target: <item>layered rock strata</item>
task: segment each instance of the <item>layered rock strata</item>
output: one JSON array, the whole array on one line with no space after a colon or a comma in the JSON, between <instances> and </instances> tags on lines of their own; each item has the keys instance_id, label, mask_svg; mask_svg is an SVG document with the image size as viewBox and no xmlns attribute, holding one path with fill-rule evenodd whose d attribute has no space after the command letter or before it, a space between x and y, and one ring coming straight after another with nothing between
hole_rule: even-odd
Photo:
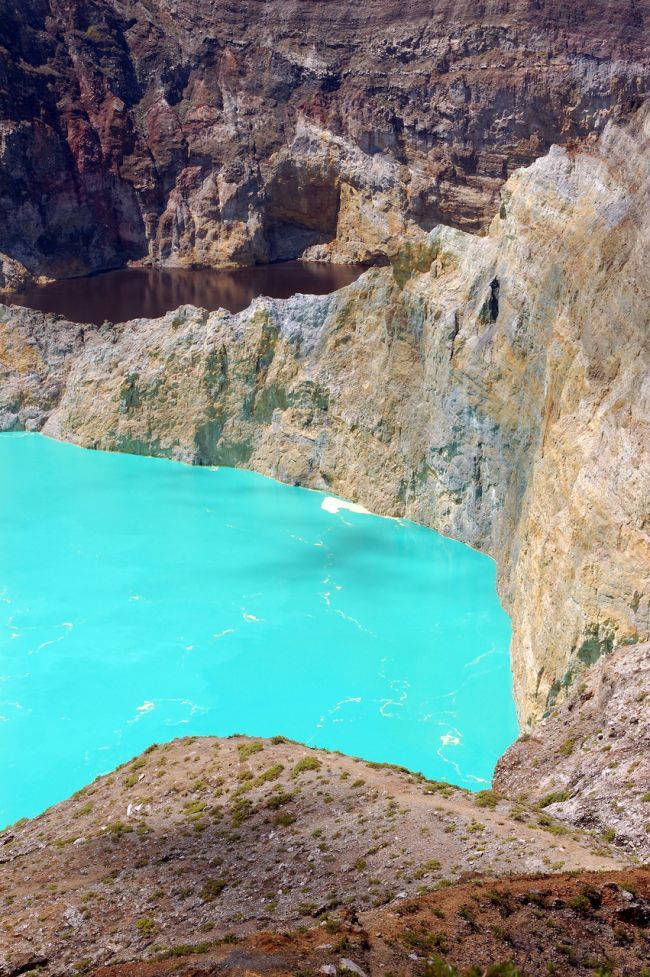
<instances>
[{"instance_id":1,"label":"layered rock strata","mask_svg":"<svg viewBox=\"0 0 650 977\"><path fill-rule=\"evenodd\" d=\"M492 554L498 562L499 591L514 623L513 664L515 694L522 724L539 719L585 666L617 647L650 638L648 619L648 545L645 501L648 482L648 312L650 296L646 259L649 245L648 112L644 110L626 130L611 126L591 153L556 150L513 176L503 191L501 208L485 238L442 227L401 247L388 267L369 271L353 285L330 296L257 301L239 316L184 307L160 319L86 328L25 310L4 307L0 320L0 416L3 429L33 428L92 447L157 454L194 463L247 466L286 481L336 492L381 513L408 516Z\"/></svg>"},{"instance_id":2,"label":"layered rock strata","mask_svg":"<svg viewBox=\"0 0 650 977\"><path fill-rule=\"evenodd\" d=\"M632 112L648 90L648 18L642 3L613 0L516 0L483 2L370 0L360 6L343 0L281 0L271 5L263 0L176 3L171 0L97 0L82 4L59 0L0 3L0 262L18 261L31 276L68 277L140 259L171 264L245 264L307 253L337 259L377 260L393 238L441 223L472 230L486 226L495 208L499 188L515 167L528 164L555 143L571 144L601 131L608 118ZM21 284L13 274L0 287Z\"/></svg>"}]
</instances>

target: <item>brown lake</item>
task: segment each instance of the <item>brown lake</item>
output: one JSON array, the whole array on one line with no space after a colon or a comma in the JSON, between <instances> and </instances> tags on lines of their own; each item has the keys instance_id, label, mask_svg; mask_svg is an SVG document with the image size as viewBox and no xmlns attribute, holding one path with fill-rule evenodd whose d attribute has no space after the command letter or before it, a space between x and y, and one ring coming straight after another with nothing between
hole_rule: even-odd
<instances>
[{"instance_id":1,"label":"brown lake","mask_svg":"<svg viewBox=\"0 0 650 977\"><path fill-rule=\"evenodd\" d=\"M188 303L212 311L222 307L233 313L246 309L255 297L262 295L274 298L287 298L297 293L322 295L335 291L356 280L366 269L363 265L336 265L320 262L293 261L230 270L204 269L154 269L136 268L115 270L85 277L58 281L7 295L6 302L64 316L73 322L101 324L105 321L118 322L141 317L154 318Z\"/></svg>"}]
</instances>

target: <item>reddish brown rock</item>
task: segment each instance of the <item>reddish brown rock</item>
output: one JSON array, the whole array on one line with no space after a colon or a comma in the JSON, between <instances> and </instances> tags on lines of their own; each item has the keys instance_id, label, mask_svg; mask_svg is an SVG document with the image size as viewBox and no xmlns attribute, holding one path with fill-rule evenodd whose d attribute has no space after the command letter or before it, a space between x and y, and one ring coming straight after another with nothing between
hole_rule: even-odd
<instances>
[{"instance_id":1,"label":"reddish brown rock","mask_svg":"<svg viewBox=\"0 0 650 977\"><path fill-rule=\"evenodd\" d=\"M608 117L635 109L647 87L649 51L644 2L525 0L475 2L371 0L363 4L310 0L176 3L172 0L26 0L17 5L3 0L0 15L0 250L35 274L62 277L143 259L175 264L250 263L309 252L320 257L377 259L392 237L441 222L468 230L485 227L495 207L498 189L513 169L545 153L552 143L569 143L599 131Z\"/></svg>"}]
</instances>

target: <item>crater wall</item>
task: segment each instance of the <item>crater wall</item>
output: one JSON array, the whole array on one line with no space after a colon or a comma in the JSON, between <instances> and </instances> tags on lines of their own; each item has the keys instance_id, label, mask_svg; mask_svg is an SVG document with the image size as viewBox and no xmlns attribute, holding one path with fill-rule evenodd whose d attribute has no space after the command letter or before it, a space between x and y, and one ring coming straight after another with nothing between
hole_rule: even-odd
<instances>
[{"instance_id":1,"label":"crater wall","mask_svg":"<svg viewBox=\"0 0 650 977\"><path fill-rule=\"evenodd\" d=\"M0 257L0 288L18 285L32 277L68 277L140 260L176 265L248 264L304 254L341 261L382 259L392 239L444 224L467 230L485 230L498 204L498 190L512 171L546 153L552 144L570 145L599 133L608 119L633 112L647 91L650 44L646 4L631 0L486 0L480 3L458 0L370 0L360 5L341 0L193 0L192 4L163 0L25 0L19 4L1 0L0 15Z\"/></svg>"},{"instance_id":2,"label":"crater wall","mask_svg":"<svg viewBox=\"0 0 650 977\"><path fill-rule=\"evenodd\" d=\"M647 489L650 482L648 356L649 141L650 115L644 108L626 128L610 125L596 146L580 153L559 148L511 177L502 192L500 209L483 238L444 226L404 242L386 267L371 269L351 286L326 297L295 296L287 301L260 299L239 316L184 307L159 319L87 328L24 309L0 307L0 428L35 429L91 447L147 453L196 463L246 466L286 481L335 492L381 513L408 516L491 554L498 562L499 593L514 622L512 656L516 699L522 724L534 722L553 706L584 668L615 649L649 639Z\"/></svg>"}]
</instances>

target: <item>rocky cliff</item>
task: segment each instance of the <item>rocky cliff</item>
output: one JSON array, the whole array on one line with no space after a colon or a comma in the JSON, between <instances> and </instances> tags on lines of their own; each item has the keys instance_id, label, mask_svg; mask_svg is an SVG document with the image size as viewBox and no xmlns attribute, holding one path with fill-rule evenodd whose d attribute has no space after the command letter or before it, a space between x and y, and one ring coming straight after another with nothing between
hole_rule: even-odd
<instances>
[{"instance_id":1,"label":"rocky cliff","mask_svg":"<svg viewBox=\"0 0 650 977\"><path fill-rule=\"evenodd\" d=\"M486 226L496 206L499 187L513 170L547 152L551 144L570 145L601 131L607 119L634 111L647 89L649 70L648 9L642 0L486 0L411 0L368 0L360 5L341 0L218 0L90 0L79 4L69 0L0 1L0 288L19 286L31 276L65 277L141 259L173 264L242 264L302 254L373 261L384 255L389 240L442 223L472 231Z\"/></svg>"},{"instance_id":2,"label":"rocky cliff","mask_svg":"<svg viewBox=\"0 0 650 977\"><path fill-rule=\"evenodd\" d=\"M510 796L525 796L530 803L544 803L544 810L563 821L603 832L610 840L626 848L644 862L650 858L650 698L650 645L643 644L628 648L622 648L604 657L581 677L563 702L528 736L521 737L498 762L494 777L494 788Z\"/></svg>"},{"instance_id":3,"label":"rocky cliff","mask_svg":"<svg viewBox=\"0 0 650 977\"><path fill-rule=\"evenodd\" d=\"M359 281L331 296L259 301L237 316L185 307L160 319L84 328L25 310L4 308L0 317L0 416L3 429L30 427L89 446L162 455L196 463L248 466L286 481L327 489L382 513L406 515L485 550L497 559L500 594L512 617L515 692L522 724L541 718L585 666L617 647L648 638L648 546L645 501L648 482L648 363L649 113L644 109L626 129L611 125L593 150L573 153L559 148L511 178L503 189L501 207L485 237L441 227L404 243L388 267L369 270Z\"/></svg>"}]
</instances>

